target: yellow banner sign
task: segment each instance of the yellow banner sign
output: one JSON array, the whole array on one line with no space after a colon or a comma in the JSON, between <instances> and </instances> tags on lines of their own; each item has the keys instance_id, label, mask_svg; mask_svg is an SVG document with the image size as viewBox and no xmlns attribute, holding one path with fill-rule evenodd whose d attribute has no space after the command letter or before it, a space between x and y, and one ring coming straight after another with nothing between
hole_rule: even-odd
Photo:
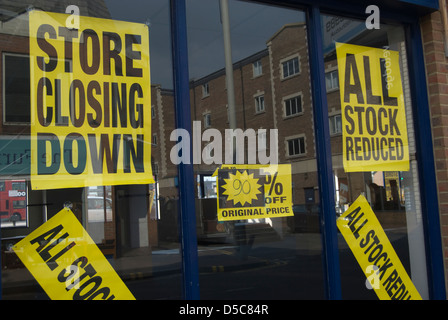
<instances>
[{"instance_id":1,"label":"yellow banner sign","mask_svg":"<svg viewBox=\"0 0 448 320\"><path fill-rule=\"evenodd\" d=\"M29 32L31 80L31 180L33 189L50 189L72 187L126 184L141 184L152 183L151 158L151 102L149 58L149 34L147 25L80 16L79 29L71 29L65 25L70 15L51 13L34 10L29 13Z\"/></svg>"},{"instance_id":2,"label":"yellow banner sign","mask_svg":"<svg viewBox=\"0 0 448 320\"><path fill-rule=\"evenodd\" d=\"M74 215L69 209L64 208L52 218L19 242L14 248L16 254L42 287L50 298L54 300L134 300L134 297Z\"/></svg>"},{"instance_id":3,"label":"yellow banner sign","mask_svg":"<svg viewBox=\"0 0 448 320\"><path fill-rule=\"evenodd\" d=\"M336 43L340 91L341 111L343 139L343 164L346 172L374 171L409 171L409 154L405 110L398 52L386 49L380 49L348 44Z\"/></svg>"},{"instance_id":4,"label":"yellow banner sign","mask_svg":"<svg viewBox=\"0 0 448 320\"><path fill-rule=\"evenodd\" d=\"M293 216L292 201L291 165L283 164L281 165L223 165L213 174L217 176L218 208L218 221L242 220Z\"/></svg>"},{"instance_id":5,"label":"yellow banner sign","mask_svg":"<svg viewBox=\"0 0 448 320\"><path fill-rule=\"evenodd\" d=\"M349 208L346 212L337 219L337 224L338 228L348 244L360 266L367 277L369 288L374 290L380 300L421 300L421 296L415 287L398 257L390 242L365 197L361 195Z\"/></svg>"}]
</instances>

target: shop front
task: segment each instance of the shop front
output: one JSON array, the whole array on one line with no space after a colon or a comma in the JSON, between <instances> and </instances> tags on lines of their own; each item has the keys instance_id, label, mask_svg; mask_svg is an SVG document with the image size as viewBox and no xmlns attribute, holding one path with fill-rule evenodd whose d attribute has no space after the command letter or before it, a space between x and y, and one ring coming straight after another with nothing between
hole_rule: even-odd
<instances>
[{"instance_id":1,"label":"shop front","mask_svg":"<svg viewBox=\"0 0 448 320\"><path fill-rule=\"evenodd\" d=\"M0 133L1 290L3 299L91 299L202 300L446 299L440 201L444 192L437 189L434 129L426 76L431 78L419 21L439 9L437 1L368 2L195 0L121 1L20 1L0 5L2 123Z\"/></svg>"}]
</instances>

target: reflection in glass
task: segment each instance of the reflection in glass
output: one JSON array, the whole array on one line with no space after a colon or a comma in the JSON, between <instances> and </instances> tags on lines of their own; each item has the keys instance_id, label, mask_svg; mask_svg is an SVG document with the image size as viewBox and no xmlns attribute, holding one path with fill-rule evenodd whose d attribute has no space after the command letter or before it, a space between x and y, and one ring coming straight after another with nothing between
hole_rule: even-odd
<instances>
[{"instance_id":1,"label":"reflection in glass","mask_svg":"<svg viewBox=\"0 0 448 320\"><path fill-rule=\"evenodd\" d=\"M0 182L0 208L1 228L16 227L23 227L27 226L28 217L27 200L27 196L28 192L27 185L25 180L4 180Z\"/></svg>"},{"instance_id":2,"label":"reflection in glass","mask_svg":"<svg viewBox=\"0 0 448 320\"><path fill-rule=\"evenodd\" d=\"M224 137L227 129L239 129L246 134L246 139L240 141L236 147L234 163L263 163L260 155L265 152L281 164L291 165L292 205L293 216L277 218L252 218L232 221L220 221L217 216L216 192L221 194L219 190L209 193L215 182L209 179L221 163L203 160L194 165L198 193L196 202L197 234L199 245L200 286L202 299L246 299L247 297L265 299L320 299L324 298L319 217L317 169L314 148L314 132L305 18L303 12L238 1L229 1L230 34L232 53L234 97L236 128L232 127L230 101L228 97L228 75L225 68L223 30L220 14L220 1L192 1L203 8L199 11L194 11L195 6L187 7L187 18L191 83L190 96L193 122L208 116L210 128L220 133L219 137ZM201 150L207 155L217 141L195 141L201 143ZM236 183L237 192L249 191L246 179L246 185ZM228 140L218 141L223 147ZM244 149L244 158L237 157ZM205 86L208 94L203 95Z\"/></svg>"},{"instance_id":3,"label":"reflection in glass","mask_svg":"<svg viewBox=\"0 0 448 320\"><path fill-rule=\"evenodd\" d=\"M419 185L415 155L414 136L410 93L408 82L408 70L403 27L382 24L379 30L369 30L365 28L364 21L335 16L323 15L322 20L323 43L325 67L329 124L331 139L332 158L335 186L336 214L341 215L361 194L366 198L405 268L423 298L427 297L427 285L422 221L419 194ZM407 132L409 142L410 160L410 171L384 171L346 172L343 165L343 134L344 122L341 112L340 90L338 82L338 66L335 49L335 42L352 44L388 50L399 51L399 65L403 87ZM344 299L377 299L374 291L361 284L365 282L365 276L349 249L344 239L340 237L339 242L342 282L342 294Z\"/></svg>"},{"instance_id":4,"label":"reflection in glass","mask_svg":"<svg viewBox=\"0 0 448 320\"><path fill-rule=\"evenodd\" d=\"M113 237L114 231L113 227L114 223L113 215L112 190L111 186L106 186L102 187L87 187L87 220L88 225L87 229L90 236L91 236L95 243L100 244L105 244L108 242L112 243L116 240L110 237ZM109 230L110 234L107 234ZM106 239L110 240L106 241Z\"/></svg>"},{"instance_id":5,"label":"reflection in glass","mask_svg":"<svg viewBox=\"0 0 448 320\"><path fill-rule=\"evenodd\" d=\"M48 298L19 260L12 249L14 244L58 213L65 204L70 204L75 215L137 299L181 299L180 255L177 218L178 212L177 205L178 191L176 185L177 167L169 166L169 134L174 128L174 110L172 82L169 0L143 2L135 0L125 2L113 0L77 1L46 1L34 9L49 12L64 13L67 5L77 5L81 11L79 15L145 24L149 29L150 70L151 110L145 113L152 121L151 134L145 141L151 149L151 162L155 183L150 185L122 186L104 186L43 190L30 190L30 162L31 156L30 135L30 73L28 15L33 3L26 0L0 4L1 13L0 38L2 45L1 65L3 84L2 122L0 126L0 208L2 223L2 299L44 299ZM54 154L55 159L60 160L60 154Z\"/></svg>"}]
</instances>

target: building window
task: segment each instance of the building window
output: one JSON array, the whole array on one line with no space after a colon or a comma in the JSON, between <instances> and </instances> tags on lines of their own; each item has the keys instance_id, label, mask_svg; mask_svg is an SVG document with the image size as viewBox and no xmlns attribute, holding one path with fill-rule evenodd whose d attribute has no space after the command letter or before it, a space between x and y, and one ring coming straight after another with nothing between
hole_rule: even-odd
<instances>
[{"instance_id":1,"label":"building window","mask_svg":"<svg viewBox=\"0 0 448 320\"><path fill-rule=\"evenodd\" d=\"M299 57L294 57L294 58L284 61L282 64L283 78L287 78L297 74L300 72L299 59Z\"/></svg>"},{"instance_id":2,"label":"building window","mask_svg":"<svg viewBox=\"0 0 448 320\"><path fill-rule=\"evenodd\" d=\"M197 184L198 197L199 199L212 198L217 198L217 191L216 187L217 183L217 177L208 175L209 174L198 174L197 177Z\"/></svg>"},{"instance_id":3,"label":"building window","mask_svg":"<svg viewBox=\"0 0 448 320\"><path fill-rule=\"evenodd\" d=\"M260 95L255 97L255 105L256 113L260 113L265 111L264 96L265 95Z\"/></svg>"},{"instance_id":4,"label":"building window","mask_svg":"<svg viewBox=\"0 0 448 320\"><path fill-rule=\"evenodd\" d=\"M342 127L341 116L340 114L338 115L330 116L329 119L330 134L332 135L342 133Z\"/></svg>"},{"instance_id":5,"label":"building window","mask_svg":"<svg viewBox=\"0 0 448 320\"><path fill-rule=\"evenodd\" d=\"M203 152L203 160L205 164L212 164L214 159L213 160L214 154L214 148L212 143L210 143L204 147Z\"/></svg>"},{"instance_id":6,"label":"building window","mask_svg":"<svg viewBox=\"0 0 448 320\"><path fill-rule=\"evenodd\" d=\"M152 168L152 171L154 175L158 175L159 169L158 163L156 162L152 162L151 164Z\"/></svg>"},{"instance_id":7,"label":"building window","mask_svg":"<svg viewBox=\"0 0 448 320\"><path fill-rule=\"evenodd\" d=\"M302 97L301 95L297 95L297 96L290 98L284 100L284 104L285 116L288 117L299 114L303 112L302 105Z\"/></svg>"},{"instance_id":8,"label":"building window","mask_svg":"<svg viewBox=\"0 0 448 320\"><path fill-rule=\"evenodd\" d=\"M261 60L258 60L253 63L253 77L257 77L261 75L262 75L262 65Z\"/></svg>"},{"instance_id":9,"label":"building window","mask_svg":"<svg viewBox=\"0 0 448 320\"><path fill-rule=\"evenodd\" d=\"M267 149L267 146L266 131L261 131L261 133L259 129L258 134L257 145L258 151L263 151Z\"/></svg>"},{"instance_id":10,"label":"building window","mask_svg":"<svg viewBox=\"0 0 448 320\"><path fill-rule=\"evenodd\" d=\"M303 137L299 137L287 140L288 156L292 156L303 155L306 153L305 148L305 137L301 136Z\"/></svg>"},{"instance_id":11,"label":"building window","mask_svg":"<svg viewBox=\"0 0 448 320\"><path fill-rule=\"evenodd\" d=\"M208 97L210 94L209 89L209 85L210 84L206 83L202 85L202 97Z\"/></svg>"},{"instance_id":12,"label":"building window","mask_svg":"<svg viewBox=\"0 0 448 320\"><path fill-rule=\"evenodd\" d=\"M211 127L211 114L209 113L206 114L205 113L203 117L204 121L204 127L206 128Z\"/></svg>"},{"instance_id":13,"label":"building window","mask_svg":"<svg viewBox=\"0 0 448 320\"><path fill-rule=\"evenodd\" d=\"M155 111L155 107L153 104L151 107L151 118L154 119L156 118Z\"/></svg>"},{"instance_id":14,"label":"building window","mask_svg":"<svg viewBox=\"0 0 448 320\"><path fill-rule=\"evenodd\" d=\"M328 72L325 74L326 86L326 90L329 91L334 90L339 88L338 85L338 71L336 70Z\"/></svg>"},{"instance_id":15,"label":"building window","mask_svg":"<svg viewBox=\"0 0 448 320\"><path fill-rule=\"evenodd\" d=\"M3 93L3 119L4 123L30 123L30 73L29 56L14 54L3 54Z\"/></svg>"},{"instance_id":16,"label":"building window","mask_svg":"<svg viewBox=\"0 0 448 320\"><path fill-rule=\"evenodd\" d=\"M155 134L153 134L152 139L152 144L153 146L157 146L157 135Z\"/></svg>"}]
</instances>

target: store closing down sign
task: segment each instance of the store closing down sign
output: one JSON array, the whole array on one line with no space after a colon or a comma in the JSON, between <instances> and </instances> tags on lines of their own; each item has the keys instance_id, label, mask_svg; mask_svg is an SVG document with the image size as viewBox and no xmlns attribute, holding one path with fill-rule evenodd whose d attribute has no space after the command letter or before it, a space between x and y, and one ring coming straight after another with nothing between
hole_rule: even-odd
<instances>
[{"instance_id":1,"label":"store closing down sign","mask_svg":"<svg viewBox=\"0 0 448 320\"><path fill-rule=\"evenodd\" d=\"M336 43L336 47L339 75L342 127L343 125L343 164L346 172L373 171L409 171L409 156L405 110L399 63L399 53L386 49L379 49L347 44Z\"/></svg>"},{"instance_id":2,"label":"store closing down sign","mask_svg":"<svg viewBox=\"0 0 448 320\"><path fill-rule=\"evenodd\" d=\"M13 249L23 263L39 283L51 299L56 300L134 300L135 298L109 263L105 257L87 233L70 209L65 208L15 245Z\"/></svg>"},{"instance_id":3,"label":"store closing down sign","mask_svg":"<svg viewBox=\"0 0 448 320\"><path fill-rule=\"evenodd\" d=\"M337 226L353 253L360 266L366 275L371 285L380 300L421 300L421 297L408 275L380 224L365 197L361 195L349 208L346 212L337 219Z\"/></svg>"},{"instance_id":4,"label":"store closing down sign","mask_svg":"<svg viewBox=\"0 0 448 320\"><path fill-rule=\"evenodd\" d=\"M293 216L292 203L291 165L285 164L283 165L223 165L215 171L214 176L217 176L217 189L218 221L240 220L270 218Z\"/></svg>"},{"instance_id":5,"label":"store closing down sign","mask_svg":"<svg viewBox=\"0 0 448 320\"><path fill-rule=\"evenodd\" d=\"M89 186L146 183L153 182L151 167L151 144L144 140L150 141L151 132L150 111L151 107L149 59L149 38L147 25L80 16L79 29L69 29L65 25L69 15L43 12L34 10L29 13L31 84L31 180L33 189L46 189Z\"/></svg>"}]
</instances>

